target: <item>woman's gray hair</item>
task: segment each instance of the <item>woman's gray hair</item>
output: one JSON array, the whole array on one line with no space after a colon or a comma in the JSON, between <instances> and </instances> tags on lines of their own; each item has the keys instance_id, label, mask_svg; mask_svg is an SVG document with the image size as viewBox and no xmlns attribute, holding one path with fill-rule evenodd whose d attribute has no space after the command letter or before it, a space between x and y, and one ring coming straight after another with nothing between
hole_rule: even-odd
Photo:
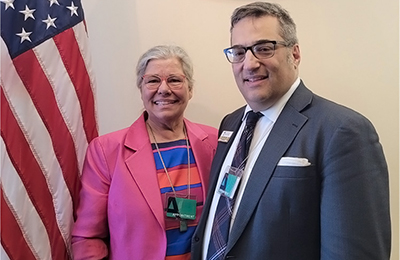
<instances>
[{"instance_id":1,"label":"woman's gray hair","mask_svg":"<svg viewBox=\"0 0 400 260\"><path fill-rule=\"evenodd\" d=\"M278 4L274 3L262 2L255 2L236 8L231 17L231 32L236 24L242 19L248 17L259 18L265 16L270 16L275 17L278 19L280 27L280 35L284 40L288 46L292 46L298 43L296 32L296 25L294 21L289 14L288 11L283 8Z\"/></svg>"},{"instance_id":2,"label":"woman's gray hair","mask_svg":"<svg viewBox=\"0 0 400 260\"><path fill-rule=\"evenodd\" d=\"M178 46L170 45L161 45L153 47L144 53L140 58L137 64L136 70L137 82L137 86L140 90L142 84L143 78L142 78L145 74L146 69L148 64L151 60L156 60L173 58L177 58L180 62L182 66L184 75L188 81L188 85L190 92L192 89L194 84L193 73L193 66L192 62L190 58L184 49Z\"/></svg>"}]
</instances>

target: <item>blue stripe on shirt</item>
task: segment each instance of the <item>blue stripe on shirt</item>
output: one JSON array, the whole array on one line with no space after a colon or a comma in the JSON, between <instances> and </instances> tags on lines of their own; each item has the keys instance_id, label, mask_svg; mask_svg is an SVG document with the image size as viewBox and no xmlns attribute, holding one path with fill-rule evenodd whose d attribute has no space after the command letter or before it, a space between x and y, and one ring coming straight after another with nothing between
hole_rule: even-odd
<instances>
[{"instance_id":1,"label":"blue stripe on shirt","mask_svg":"<svg viewBox=\"0 0 400 260\"><path fill-rule=\"evenodd\" d=\"M175 241L174 243L167 245L167 251L166 255L168 256L177 255L181 255L190 252L191 246L191 239L196 227L188 227L187 231L186 232L182 232L181 233L179 229L166 230L167 241Z\"/></svg>"}]
</instances>

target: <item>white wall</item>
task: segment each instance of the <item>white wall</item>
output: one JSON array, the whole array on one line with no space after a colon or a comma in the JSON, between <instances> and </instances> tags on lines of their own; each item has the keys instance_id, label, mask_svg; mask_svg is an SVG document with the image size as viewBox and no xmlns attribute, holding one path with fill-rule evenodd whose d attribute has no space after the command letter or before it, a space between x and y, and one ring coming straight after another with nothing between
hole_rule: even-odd
<instances>
[{"instance_id":1,"label":"white wall","mask_svg":"<svg viewBox=\"0 0 400 260\"><path fill-rule=\"evenodd\" d=\"M221 117L245 103L237 89L232 76L230 65L225 59L222 49L229 46L229 21L233 8L252 1L236 0L121 0L107 1L83 0L92 53L94 74L97 81L97 104L100 135L129 126L142 111L142 104L135 82L135 68L138 57L151 46L162 44L176 44L185 48L194 62L196 83L194 97L190 102L186 115L189 119L218 127ZM310 89L318 94L359 111L371 120L379 133L389 165L393 230L393 242L392 259L399 259L399 77L399 4L397 0L357 0L353 1L345 0L326 1L316 0L303 1L293 0L276 0L289 11L297 24L302 56L300 75Z\"/></svg>"}]
</instances>

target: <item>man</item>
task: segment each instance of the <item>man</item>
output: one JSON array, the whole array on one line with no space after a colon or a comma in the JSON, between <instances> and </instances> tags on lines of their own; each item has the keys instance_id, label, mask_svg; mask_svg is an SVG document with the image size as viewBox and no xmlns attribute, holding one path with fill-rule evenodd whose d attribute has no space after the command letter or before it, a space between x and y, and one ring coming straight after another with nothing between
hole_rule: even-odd
<instances>
[{"instance_id":1,"label":"man","mask_svg":"<svg viewBox=\"0 0 400 260\"><path fill-rule=\"evenodd\" d=\"M221 123L219 131L220 139L211 169L210 186L202 217L192 240L192 259L309 260L384 260L390 257L391 240L387 165L375 129L367 119L358 113L313 94L300 79L298 69L301 58L295 25L288 12L276 4L257 2L237 8L231 18L231 47L224 51L232 67L237 86L248 104L226 116ZM255 127L249 151L238 165L234 165L237 147L242 144L239 140L246 126L247 114L251 110L262 114ZM224 236L223 227L224 219L228 219L227 231Z\"/></svg>"}]
</instances>

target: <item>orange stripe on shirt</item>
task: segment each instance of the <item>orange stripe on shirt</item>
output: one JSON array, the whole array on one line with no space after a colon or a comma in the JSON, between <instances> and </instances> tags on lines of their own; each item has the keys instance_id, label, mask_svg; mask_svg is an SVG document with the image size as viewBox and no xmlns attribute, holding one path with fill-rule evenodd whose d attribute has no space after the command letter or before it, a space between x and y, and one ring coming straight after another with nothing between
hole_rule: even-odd
<instances>
[{"instance_id":1,"label":"orange stripe on shirt","mask_svg":"<svg viewBox=\"0 0 400 260\"><path fill-rule=\"evenodd\" d=\"M180 169L176 167L175 170L169 170L168 173L174 186L174 187L187 185L188 181L187 176L187 168L182 168ZM168 179L167 175L164 170L157 172L159 183L160 188L171 187L170 183ZM200 179L197 167L194 164L190 169L190 184L196 184L200 183Z\"/></svg>"},{"instance_id":2,"label":"orange stripe on shirt","mask_svg":"<svg viewBox=\"0 0 400 260\"><path fill-rule=\"evenodd\" d=\"M189 253L187 253L183 255L170 256L166 256L165 260L190 260L191 254Z\"/></svg>"}]
</instances>

